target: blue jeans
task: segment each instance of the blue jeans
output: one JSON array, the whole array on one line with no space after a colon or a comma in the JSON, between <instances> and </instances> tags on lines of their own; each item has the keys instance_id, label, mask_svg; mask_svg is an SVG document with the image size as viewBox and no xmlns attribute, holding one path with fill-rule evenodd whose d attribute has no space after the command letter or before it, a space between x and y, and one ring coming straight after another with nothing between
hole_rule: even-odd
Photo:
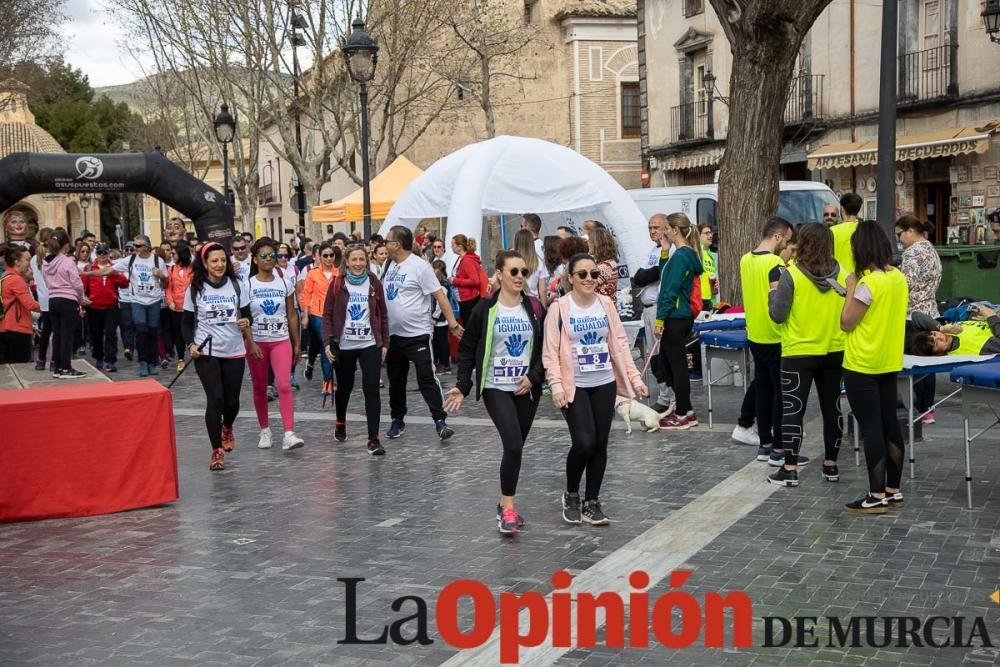
<instances>
[{"instance_id":1,"label":"blue jeans","mask_svg":"<svg viewBox=\"0 0 1000 667\"><path fill-rule=\"evenodd\" d=\"M334 379L334 375L333 366L326 355L325 349L328 342L323 339L323 326L321 317L309 314L309 327L310 335L316 337L316 340L320 341L320 358L324 381L329 381Z\"/></svg>"},{"instance_id":2,"label":"blue jeans","mask_svg":"<svg viewBox=\"0 0 1000 667\"><path fill-rule=\"evenodd\" d=\"M119 324L121 335L123 349L134 350L136 345L135 334L135 329L132 317L131 302L120 302L120 319Z\"/></svg>"},{"instance_id":3,"label":"blue jeans","mask_svg":"<svg viewBox=\"0 0 1000 667\"><path fill-rule=\"evenodd\" d=\"M131 307L131 312L136 334L136 345L139 361L151 364L157 363L157 339L159 327L161 303L157 302L147 305L132 302Z\"/></svg>"}]
</instances>

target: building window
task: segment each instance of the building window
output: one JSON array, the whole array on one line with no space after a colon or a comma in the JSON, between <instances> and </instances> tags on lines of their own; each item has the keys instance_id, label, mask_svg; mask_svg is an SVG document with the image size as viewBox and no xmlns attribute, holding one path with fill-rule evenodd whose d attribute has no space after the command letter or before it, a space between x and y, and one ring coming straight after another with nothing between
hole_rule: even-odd
<instances>
[{"instance_id":1,"label":"building window","mask_svg":"<svg viewBox=\"0 0 1000 667\"><path fill-rule=\"evenodd\" d=\"M684 0L683 6L684 10L684 17L690 17L704 12L704 0Z\"/></svg>"},{"instance_id":2,"label":"building window","mask_svg":"<svg viewBox=\"0 0 1000 667\"><path fill-rule=\"evenodd\" d=\"M639 82L627 82L621 84L621 134L622 138L635 138L640 136L640 107Z\"/></svg>"}]
</instances>

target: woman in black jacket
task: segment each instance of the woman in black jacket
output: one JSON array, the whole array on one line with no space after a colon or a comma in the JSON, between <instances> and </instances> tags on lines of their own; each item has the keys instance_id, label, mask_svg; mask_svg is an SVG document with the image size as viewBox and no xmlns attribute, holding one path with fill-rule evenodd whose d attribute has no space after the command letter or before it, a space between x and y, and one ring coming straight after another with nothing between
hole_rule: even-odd
<instances>
[{"instance_id":1,"label":"woman in black jacket","mask_svg":"<svg viewBox=\"0 0 1000 667\"><path fill-rule=\"evenodd\" d=\"M497 254L495 265L500 285L499 291L481 300L469 316L458 352L458 369L456 386L448 392L444 408L449 412L457 411L473 386L473 369L476 375L476 400L482 396L487 411L497 428L503 447L500 470L501 498L497 508L498 529L503 534L515 534L524 522L514 507L514 498L520 470L522 449L532 424L540 398L544 372L541 359L542 347L543 315L540 302L523 293L529 272L521 255L513 251L503 251Z\"/></svg>"}]
</instances>

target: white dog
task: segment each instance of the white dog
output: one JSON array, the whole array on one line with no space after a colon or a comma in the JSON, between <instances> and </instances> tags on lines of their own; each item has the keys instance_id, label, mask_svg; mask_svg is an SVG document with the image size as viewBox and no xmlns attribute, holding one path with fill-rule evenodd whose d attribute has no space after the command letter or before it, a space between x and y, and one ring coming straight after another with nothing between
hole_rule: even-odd
<instances>
[{"instance_id":1,"label":"white dog","mask_svg":"<svg viewBox=\"0 0 1000 667\"><path fill-rule=\"evenodd\" d=\"M615 410L623 419L626 425L626 434L632 434L631 420L635 420L641 424L647 432L655 432L660 431L659 420L668 416L670 411L659 413L637 400L617 395L615 405Z\"/></svg>"}]
</instances>

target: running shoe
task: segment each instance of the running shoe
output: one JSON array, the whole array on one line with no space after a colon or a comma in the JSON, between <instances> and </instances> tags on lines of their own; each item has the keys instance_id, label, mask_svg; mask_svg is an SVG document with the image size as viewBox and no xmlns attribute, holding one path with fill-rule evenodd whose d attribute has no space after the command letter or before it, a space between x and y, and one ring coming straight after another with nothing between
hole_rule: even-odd
<instances>
[{"instance_id":1,"label":"running shoe","mask_svg":"<svg viewBox=\"0 0 1000 667\"><path fill-rule=\"evenodd\" d=\"M756 458L757 461L764 462L768 462L771 456L772 450L772 446L759 446Z\"/></svg>"},{"instance_id":2,"label":"running shoe","mask_svg":"<svg viewBox=\"0 0 1000 667\"><path fill-rule=\"evenodd\" d=\"M305 368L303 373L306 380L310 382L313 378L314 370L314 364L306 364Z\"/></svg>"},{"instance_id":3,"label":"running shoe","mask_svg":"<svg viewBox=\"0 0 1000 667\"><path fill-rule=\"evenodd\" d=\"M785 462L785 455L784 451L776 452L772 450L768 460L769 465L776 467L784 466ZM800 467L805 466L810 460L809 458L798 454L796 465Z\"/></svg>"},{"instance_id":4,"label":"running shoe","mask_svg":"<svg viewBox=\"0 0 1000 667\"><path fill-rule=\"evenodd\" d=\"M839 470L837 464L831 465L823 464L822 469L822 475L827 481L832 482L839 482Z\"/></svg>"},{"instance_id":5,"label":"running shoe","mask_svg":"<svg viewBox=\"0 0 1000 667\"><path fill-rule=\"evenodd\" d=\"M35 370L38 371L45 371L46 369L46 364L45 360L38 360L35 364Z\"/></svg>"},{"instance_id":6,"label":"running shoe","mask_svg":"<svg viewBox=\"0 0 1000 667\"><path fill-rule=\"evenodd\" d=\"M512 508L504 508L501 513L501 517L498 522L498 529L501 534L508 535L512 535L517 533L521 525L520 518L516 509Z\"/></svg>"},{"instance_id":7,"label":"running shoe","mask_svg":"<svg viewBox=\"0 0 1000 667\"><path fill-rule=\"evenodd\" d=\"M572 524L579 524L582 522L581 513L581 503L579 493L574 493L564 492L562 499L562 515L565 522Z\"/></svg>"},{"instance_id":8,"label":"running shoe","mask_svg":"<svg viewBox=\"0 0 1000 667\"><path fill-rule=\"evenodd\" d=\"M176 369L177 373L181 373L185 368L185 362L181 361L178 361Z\"/></svg>"},{"instance_id":9,"label":"running shoe","mask_svg":"<svg viewBox=\"0 0 1000 667\"><path fill-rule=\"evenodd\" d=\"M290 382L292 389L298 391L300 388L299 384L295 375L293 371L290 380Z\"/></svg>"},{"instance_id":10,"label":"running shoe","mask_svg":"<svg viewBox=\"0 0 1000 667\"><path fill-rule=\"evenodd\" d=\"M498 502L496 510L496 517L499 522L502 518L503 508ZM518 529L524 526L526 522L524 516L518 512Z\"/></svg>"},{"instance_id":11,"label":"running shoe","mask_svg":"<svg viewBox=\"0 0 1000 667\"><path fill-rule=\"evenodd\" d=\"M607 525L611 522L610 518L606 516L602 509L599 499L596 499L584 501L582 508L582 520L592 525L602 526Z\"/></svg>"},{"instance_id":12,"label":"running shoe","mask_svg":"<svg viewBox=\"0 0 1000 667\"><path fill-rule=\"evenodd\" d=\"M393 418L386 435L390 439L398 439L405 431L405 424L402 418L397 419Z\"/></svg>"},{"instance_id":13,"label":"running shoe","mask_svg":"<svg viewBox=\"0 0 1000 667\"><path fill-rule=\"evenodd\" d=\"M454 435L454 430L448 426L444 418L435 422L437 433L441 441L446 441Z\"/></svg>"},{"instance_id":14,"label":"running shoe","mask_svg":"<svg viewBox=\"0 0 1000 667\"><path fill-rule=\"evenodd\" d=\"M347 440L346 427L346 422L337 420L335 423L335 430L334 434L335 440L339 442L343 442Z\"/></svg>"},{"instance_id":15,"label":"running shoe","mask_svg":"<svg viewBox=\"0 0 1000 667\"><path fill-rule=\"evenodd\" d=\"M304 440L291 431L286 431L283 436L282 449L286 451L299 448L304 445Z\"/></svg>"},{"instance_id":16,"label":"running shoe","mask_svg":"<svg viewBox=\"0 0 1000 667\"><path fill-rule=\"evenodd\" d=\"M148 364L145 362L139 362L139 366L138 375L140 377L148 377L150 374Z\"/></svg>"},{"instance_id":17,"label":"running shoe","mask_svg":"<svg viewBox=\"0 0 1000 667\"><path fill-rule=\"evenodd\" d=\"M224 469L224 451L219 447L218 449L213 449L210 465L210 470L215 471L220 471Z\"/></svg>"},{"instance_id":18,"label":"running shoe","mask_svg":"<svg viewBox=\"0 0 1000 667\"><path fill-rule=\"evenodd\" d=\"M169 363L169 359L165 356L160 362L160 368L164 369L164 370L168 367Z\"/></svg>"},{"instance_id":19,"label":"running shoe","mask_svg":"<svg viewBox=\"0 0 1000 667\"><path fill-rule=\"evenodd\" d=\"M795 487L799 486L798 474L797 470L789 470L783 466L767 477L768 483L788 487Z\"/></svg>"},{"instance_id":20,"label":"running shoe","mask_svg":"<svg viewBox=\"0 0 1000 667\"><path fill-rule=\"evenodd\" d=\"M386 451L380 442L378 438L370 438L367 444L367 451L369 455L377 456L381 456L385 455Z\"/></svg>"},{"instance_id":21,"label":"running shoe","mask_svg":"<svg viewBox=\"0 0 1000 667\"><path fill-rule=\"evenodd\" d=\"M904 507L904 500L902 492L897 492L893 494L886 492L886 500L890 509L898 509Z\"/></svg>"},{"instance_id":22,"label":"running shoe","mask_svg":"<svg viewBox=\"0 0 1000 667\"><path fill-rule=\"evenodd\" d=\"M932 425L936 423L936 420L933 411L929 411L921 417L922 424L927 425Z\"/></svg>"},{"instance_id":23,"label":"running shoe","mask_svg":"<svg viewBox=\"0 0 1000 667\"><path fill-rule=\"evenodd\" d=\"M659 421L659 425L661 429L669 431L688 430L692 425L688 422L687 417L681 417L674 413L667 416Z\"/></svg>"},{"instance_id":24,"label":"running shoe","mask_svg":"<svg viewBox=\"0 0 1000 667\"><path fill-rule=\"evenodd\" d=\"M129 348L125 348L123 351L123 355L125 359L129 361L133 360L133 350Z\"/></svg>"},{"instance_id":25,"label":"running shoe","mask_svg":"<svg viewBox=\"0 0 1000 667\"><path fill-rule=\"evenodd\" d=\"M59 371L58 376L59 379L78 379L86 377L86 373L81 372L71 367L71 368L65 370Z\"/></svg>"},{"instance_id":26,"label":"running shoe","mask_svg":"<svg viewBox=\"0 0 1000 667\"><path fill-rule=\"evenodd\" d=\"M883 514L889 512L889 502L884 498L876 498L869 493L845 505L845 510L849 512L863 514Z\"/></svg>"},{"instance_id":27,"label":"running shoe","mask_svg":"<svg viewBox=\"0 0 1000 667\"><path fill-rule=\"evenodd\" d=\"M261 429L258 445L257 444L258 449L268 449L272 448L272 436L269 428Z\"/></svg>"},{"instance_id":28,"label":"running shoe","mask_svg":"<svg viewBox=\"0 0 1000 667\"><path fill-rule=\"evenodd\" d=\"M108 372L113 373L117 372L117 367L115 363L106 363L104 367L105 372Z\"/></svg>"},{"instance_id":29,"label":"running shoe","mask_svg":"<svg viewBox=\"0 0 1000 667\"><path fill-rule=\"evenodd\" d=\"M156 376L160 374L159 370L154 362L147 365L147 371L150 376Z\"/></svg>"},{"instance_id":30,"label":"running shoe","mask_svg":"<svg viewBox=\"0 0 1000 667\"><path fill-rule=\"evenodd\" d=\"M232 451L235 447L235 440L232 428L224 425L222 427L222 449L228 452Z\"/></svg>"},{"instance_id":31,"label":"running shoe","mask_svg":"<svg viewBox=\"0 0 1000 667\"><path fill-rule=\"evenodd\" d=\"M269 385L266 389L266 393L267 401L270 402L274 401L277 397L277 390L273 385Z\"/></svg>"},{"instance_id":32,"label":"running shoe","mask_svg":"<svg viewBox=\"0 0 1000 667\"><path fill-rule=\"evenodd\" d=\"M745 427L737 425L734 429L731 435L732 439L743 444L760 447L759 437L753 427Z\"/></svg>"},{"instance_id":33,"label":"running shoe","mask_svg":"<svg viewBox=\"0 0 1000 667\"><path fill-rule=\"evenodd\" d=\"M696 414L693 410L688 412L685 418L687 422L690 427L695 427L699 425L699 422Z\"/></svg>"}]
</instances>

